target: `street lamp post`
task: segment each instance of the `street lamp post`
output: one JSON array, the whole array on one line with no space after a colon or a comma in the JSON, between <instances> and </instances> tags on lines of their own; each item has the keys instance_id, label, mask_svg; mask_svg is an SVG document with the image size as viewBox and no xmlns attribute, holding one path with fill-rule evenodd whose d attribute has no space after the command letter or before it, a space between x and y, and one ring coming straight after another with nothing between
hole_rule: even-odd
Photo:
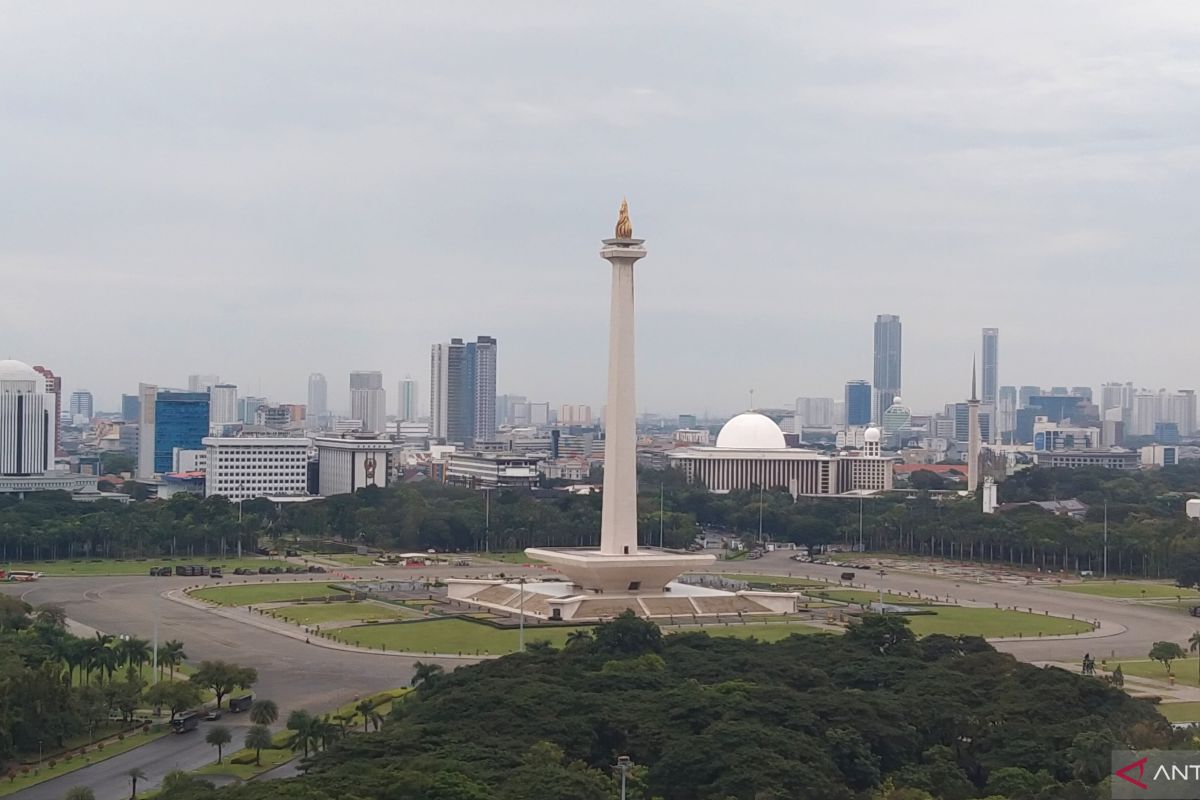
<instances>
[{"instance_id":1,"label":"street lamp post","mask_svg":"<svg viewBox=\"0 0 1200 800\"><path fill-rule=\"evenodd\" d=\"M633 765L629 756L622 755L617 757L617 763L614 767L621 775L621 790L620 794L621 800L626 800L627 777L629 772Z\"/></svg>"},{"instance_id":2,"label":"street lamp post","mask_svg":"<svg viewBox=\"0 0 1200 800\"><path fill-rule=\"evenodd\" d=\"M884 602L884 594L883 579L886 573L884 569L880 569L878 573L881 579L879 590L879 594L880 614L885 613Z\"/></svg>"},{"instance_id":3,"label":"street lamp post","mask_svg":"<svg viewBox=\"0 0 1200 800\"><path fill-rule=\"evenodd\" d=\"M1104 504L1104 518L1103 541L1104 545L1103 550L1103 577L1107 580L1108 564L1108 550L1107 546L1108 538L1108 526L1107 503L1105 499Z\"/></svg>"},{"instance_id":4,"label":"street lamp post","mask_svg":"<svg viewBox=\"0 0 1200 800\"><path fill-rule=\"evenodd\" d=\"M520 592L519 637L519 652L525 652L525 643L524 628L525 624L524 605L524 587L526 580L524 577L519 578Z\"/></svg>"},{"instance_id":5,"label":"street lamp post","mask_svg":"<svg viewBox=\"0 0 1200 800\"><path fill-rule=\"evenodd\" d=\"M859 518L858 522L859 544L859 553L864 552L863 525L863 497L860 492L859 499Z\"/></svg>"}]
</instances>

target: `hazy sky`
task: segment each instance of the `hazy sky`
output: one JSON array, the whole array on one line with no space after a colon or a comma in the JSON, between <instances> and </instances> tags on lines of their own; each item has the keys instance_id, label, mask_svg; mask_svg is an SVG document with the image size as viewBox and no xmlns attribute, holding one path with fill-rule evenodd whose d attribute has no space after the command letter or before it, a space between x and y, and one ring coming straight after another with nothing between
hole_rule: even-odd
<instances>
[{"instance_id":1,"label":"hazy sky","mask_svg":"<svg viewBox=\"0 0 1200 800\"><path fill-rule=\"evenodd\" d=\"M0 356L50 365L68 390L90 387L105 410L140 381L183 386L188 373L217 373L251 393L303 403L308 372L327 373L332 407L345 408L349 369L383 369L393 411L397 380L411 372L427 399L429 344L454 336L499 338L499 390L541 400L603 404L609 271L596 254L624 194L650 254L638 267L639 408L652 411L739 411L753 386L759 406L788 404L798 395L838 395L845 380L870 376L873 316L895 312L904 320L904 396L919 411L963 397L982 325L1001 328L1001 384L1096 384L1114 378L1157 388L1200 385L1197 348L1200 138L1200 2L634 2L54 3L9 0L0 6Z\"/></svg>"}]
</instances>

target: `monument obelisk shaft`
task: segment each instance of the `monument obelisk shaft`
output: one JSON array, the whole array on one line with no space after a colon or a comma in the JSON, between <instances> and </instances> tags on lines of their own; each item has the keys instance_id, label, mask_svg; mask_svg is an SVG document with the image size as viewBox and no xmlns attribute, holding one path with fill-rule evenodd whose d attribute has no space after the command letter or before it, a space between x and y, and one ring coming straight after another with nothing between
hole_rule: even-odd
<instances>
[{"instance_id":1,"label":"monument obelisk shaft","mask_svg":"<svg viewBox=\"0 0 1200 800\"><path fill-rule=\"evenodd\" d=\"M627 203L622 201L614 238L604 240L600 256L612 264L607 403L605 414L605 453L600 552L605 555L637 554L636 425L634 305L634 264L646 255L642 239L633 239Z\"/></svg>"},{"instance_id":2,"label":"monument obelisk shaft","mask_svg":"<svg viewBox=\"0 0 1200 800\"><path fill-rule=\"evenodd\" d=\"M977 396L976 389L976 376L975 365L973 361L972 374L972 385L971 396L968 402L968 447L967 458L968 462L967 485L967 491L974 493L979 485L979 467L981 444L981 435L979 414L980 410L980 401Z\"/></svg>"}]
</instances>

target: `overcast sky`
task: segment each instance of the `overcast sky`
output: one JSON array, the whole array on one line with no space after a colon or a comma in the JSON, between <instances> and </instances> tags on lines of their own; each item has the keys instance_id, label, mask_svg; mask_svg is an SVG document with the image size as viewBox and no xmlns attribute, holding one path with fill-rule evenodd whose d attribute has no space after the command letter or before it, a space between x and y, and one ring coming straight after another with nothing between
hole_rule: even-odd
<instances>
[{"instance_id":1,"label":"overcast sky","mask_svg":"<svg viewBox=\"0 0 1200 800\"><path fill-rule=\"evenodd\" d=\"M903 394L917 411L964 397L982 326L1000 327L1000 383L1090 385L1113 379L1159 388L1200 384L1197 196L1200 161L1200 2L636 2L52 3L12 0L0 4L0 356L51 366L69 391L89 387L106 410L142 381L184 386L188 373L216 373L248 393L303 403L308 372L325 372L334 409L345 408L349 369L383 369L393 411L398 379L412 373L427 401L429 344L487 333L499 339L499 390L550 401L603 404L609 271L596 254L624 194L650 255L638 265L639 409L667 412L737 412L749 404L786 405L798 395L839 396L846 379L870 378L874 315L896 313L904 320Z\"/></svg>"}]
</instances>

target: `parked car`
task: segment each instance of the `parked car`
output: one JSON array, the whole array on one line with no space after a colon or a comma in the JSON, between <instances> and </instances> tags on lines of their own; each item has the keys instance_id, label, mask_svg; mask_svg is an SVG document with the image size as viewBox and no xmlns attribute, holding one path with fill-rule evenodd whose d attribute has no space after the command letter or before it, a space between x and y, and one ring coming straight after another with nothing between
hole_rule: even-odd
<instances>
[{"instance_id":1,"label":"parked car","mask_svg":"<svg viewBox=\"0 0 1200 800\"><path fill-rule=\"evenodd\" d=\"M842 572L839 578L843 581L853 581L855 577L855 572Z\"/></svg>"},{"instance_id":2,"label":"parked car","mask_svg":"<svg viewBox=\"0 0 1200 800\"><path fill-rule=\"evenodd\" d=\"M207 712L205 716L205 720L209 721L213 721L220 720L223 712L217 708L213 708Z\"/></svg>"}]
</instances>

